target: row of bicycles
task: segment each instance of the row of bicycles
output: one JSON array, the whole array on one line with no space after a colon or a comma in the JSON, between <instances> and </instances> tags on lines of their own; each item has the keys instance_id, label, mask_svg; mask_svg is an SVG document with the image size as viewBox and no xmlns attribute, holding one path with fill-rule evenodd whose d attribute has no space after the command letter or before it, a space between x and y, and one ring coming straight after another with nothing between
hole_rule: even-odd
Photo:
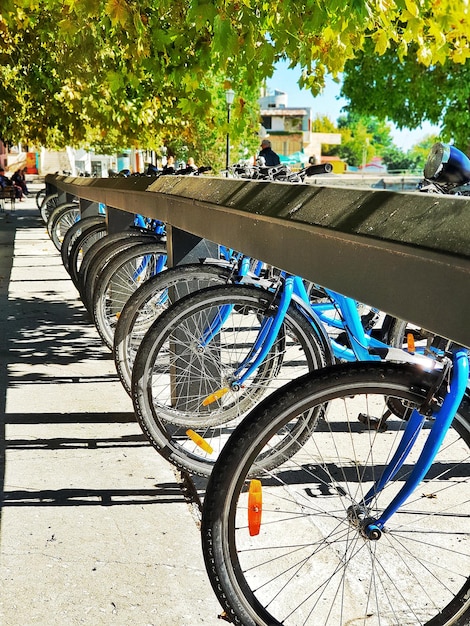
<instances>
[{"instance_id":1,"label":"row of bicycles","mask_svg":"<svg viewBox=\"0 0 470 626\"><path fill-rule=\"evenodd\" d=\"M81 219L76 202L65 208L51 193L40 206L50 235L105 345L113 353L119 378L131 397L138 422L153 447L179 469L207 479L201 522L202 546L208 575L228 621L246 626L345 626L470 625L469 530L470 409L468 349L333 291L219 245L218 257L169 268L167 264L165 224L136 214L132 228L115 235L107 235L105 213ZM422 189L431 193L466 193L470 175L470 161L454 147L436 143L428 157ZM279 172L241 169L232 176L277 181ZM295 183L320 170L302 172Z\"/></svg>"}]
</instances>

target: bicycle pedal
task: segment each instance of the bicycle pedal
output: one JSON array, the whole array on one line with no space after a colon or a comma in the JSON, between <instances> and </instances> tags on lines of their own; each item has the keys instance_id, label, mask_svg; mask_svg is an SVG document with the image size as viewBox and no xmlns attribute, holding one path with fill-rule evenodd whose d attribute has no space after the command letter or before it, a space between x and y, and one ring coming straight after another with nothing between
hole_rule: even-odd
<instances>
[{"instance_id":1,"label":"bicycle pedal","mask_svg":"<svg viewBox=\"0 0 470 626\"><path fill-rule=\"evenodd\" d=\"M386 422L380 419L374 418L360 412L358 416L358 421L368 427L369 430L376 430L379 432L384 432L387 430L387 426Z\"/></svg>"}]
</instances>

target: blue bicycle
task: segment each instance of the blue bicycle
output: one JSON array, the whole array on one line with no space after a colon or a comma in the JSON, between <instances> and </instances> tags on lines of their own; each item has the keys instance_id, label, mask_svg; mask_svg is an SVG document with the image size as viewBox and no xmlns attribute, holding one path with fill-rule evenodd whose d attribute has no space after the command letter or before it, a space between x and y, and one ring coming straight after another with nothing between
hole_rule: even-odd
<instances>
[{"instance_id":1,"label":"blue bicycle","mask_svg":"<svg viewBox=\"0 0 470 626\"><path fill-rule=\"evenodd\" d=\"M301 375L341 360L380 360L385 353L400 361L419 360L425 357L392 347L376 336L364 319L370 320L370 314L364 315L357 302L330 291L321 291L312 302L304 283L300 278L277 273L263 278L244 277L243 284L230 284L208 288L185 297L161 314L142 339L134 362L132 374L132 395L137 418L152 444L173 463L194 473L209 475L220 451L237 424L264 396ZM296 429L297 444L292 445L292 433L287 433L286 448L295 453L297 446L310 437L310 426L299 420ZM265 462L271 466L277 464L274 453Z\"/></svg>"},{"instance_id":2,"label":"blue bicycle","mask_svg":"<svg viewBox=\"0 0 470 626\"><path fill-rule=\"evenodd\" d=\"M204 501L202 528L203 549L208 575L228 621L245 626L348 626L352 624L372 626L464 626L470 624L470 551L469 530L470 404L468 394L468 351L457 348L450 354L439 344L435 349L446 356L429 360L427 367L386 362L347 363L309 374L277 391L258 405L235 431L221 453L209 480ZM263 458L277 448L280 437L302 418L311 425L311 437L292 455L286 455L276 468L266 469Z\"/></svg>"}]
</instances>

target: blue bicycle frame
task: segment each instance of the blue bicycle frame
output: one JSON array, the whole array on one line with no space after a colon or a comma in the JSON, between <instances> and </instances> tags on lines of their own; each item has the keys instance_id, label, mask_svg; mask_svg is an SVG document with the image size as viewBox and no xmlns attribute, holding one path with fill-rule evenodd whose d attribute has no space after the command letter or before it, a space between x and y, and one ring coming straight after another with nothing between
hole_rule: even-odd
<instances>
[{"instance_id":1,"label":"blue bicycle frame","mask_svg":"<svg viewBox=\"0 0 470 626\"><path fill-rule=\"evenodd\" d=\"M429 434L418 459L401 489L388 505L377 520L366 519L362 520L362 531L367 538L374 540L379 539L386 523L414 491L428 472L451 424L466 392L469 373L469 364L468 353L467 349L459 349L454 352L452 362L453 364L449 390L444 399L441 407L432 413L433 423ZM409 418L400 443L392 459L385 469L381 477L367 494L359 505L354 507L352 513L356 518L360 520L360 509L364 510L395 475L405 462L421 430L426 418L414 408Z\"/></svg>"},{"instance_id":2,"label":"blue bicycle frame","mask_svg":"<svg viewBox=\"0 0 470 626\"><path fill-rule=\"evenodd\" d=\"M292 279L294 284L293 296L296 301L299 297L302 303L313 310L323 323L347 332L351 347L349 348L331 338L331 344L335 357L346 361L369 360L380 360L379 356L370 353L371 348L382 348L389 347L385 343L375 338L364 330L355 300L329 289L324 289L333 303L311 303L301 277L295 276L286 278L286 283ZM333 319L327 314L336 310L340 315L340 319Z\"/></svg>"},{"instance_id":3,"label":"blue bicycle frame","mask_svg":"<svg viewBox=\"0 0 470 626\"><path fill-rule=\"evenodd\" d=\"M465 395L469 378L469 361L468 350L461 348L454 351L449 389L440 407L433 410L432 414L422 414L416 409L412 410L397 449L378 480L364 497L362 501L348 510L349 519L357 525L364 536L371 540L379 540L387 522L417 488L428 472ZM334 303L310 304L307 291L301 278L294 276L286 276L276 315L264 318L256 340L248 356L234 373L228 387L215 392L202 401L206 406L230 390L238 390L243 383L259 366L270 350L278 334L291 301L296 301L314 313L326 323L347 332L351 349L331 340L335 356L349 361L364 360L379 360L383 357L395 360L409 360L415 363L422 362L419 355L410 355L400 349L392 349L385 343L368 334L364 329L355 301L331 290L325 290ZM396 475L407 459L426 421L432 421L432 426L417 461L401 488L376 520L367 516L368 506ZM234 305L223 305L222 314L215 319L200 342L206 344L220 331ZM444 381L450 365L449 359L444 359L444 365L438 385ZM426 357L427 369L431 370L437 366L437 361ZM332 319L330 315L336 309L341 315L341 320ZM381 354L372 354L376 348Z\"/></svg>"},{"instance_id":4,"label":"blue bicycle frame","mask_svg":"<svg viewBox=\"0 0 470 626\"><path fill-rule=\"evenodd\" d=\"M311 304L303 280L297 276L287 275L285 279L278 308L275 315L264 319L257 337L248 355L233 374L230 386L233 390L241 387L248 377L252 375L266 357L273 346L291 302L295 301L310 312L313 316L327 324L346 331L352 347L350 348L330 338L334 356L347 361L366 360L380 360L380 356L369 352L374 348L388 348L387 344L366 333L362 325L355 300L337 293L331 290L325 290L333 302L327 303ZM203 334L199 342L200 347L205 347L218 333L227 319L233 307L232 305L224 305ZM341 313L341 320L334 319L329 315L332 311Z\"/></svg>"}]
</instances>

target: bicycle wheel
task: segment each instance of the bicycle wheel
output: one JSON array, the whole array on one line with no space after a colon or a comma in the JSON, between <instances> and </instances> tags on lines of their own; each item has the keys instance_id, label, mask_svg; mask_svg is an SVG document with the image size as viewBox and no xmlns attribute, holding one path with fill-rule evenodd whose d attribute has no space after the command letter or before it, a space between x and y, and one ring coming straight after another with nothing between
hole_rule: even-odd
<instances>
[{"instance_id":1,"label":"bicycle wheel","mask_svg":"<svg viewBox=\"0 0 470 626\"><path fill-rule=\"evenodd\" d=\"M94 242L93 246L90 247L83 256L82 262L80 265L79 274L77 277L77 281L80 289L84 289L89 266L92 264L98 255L105 251L106 248L110 248L118 242L127 241L134 237L141 237L143 242L149 239L142 239L145 237L155 239L157 236L151 231L146 231L139 228L130 228L127 230L111 234L108 234L99 241Z\"/></svg>"},{"instance_id":2,"label":"bicycle wheel","mask_svg":"<svg viewBox=\"0 0 470 626\"><path fill-rule=\"evenodd\" d=\"M58 206L49 216L47 224L48 233L57 250L61 251L62 242L65 235L69 228L80 219L80 207L78 203L65 203Z\"/></svg>"},{"instance_id":3,"label":"bicycle wheel","mask_svg":"<svg viewBox=\"0 0 470 626\"><path fill-rule=\"evenodd\" d=\"M42 202L39 210L42 219L45 224L47 224L48 218L52 212L58 205L58 196L57 192L52 194L47 194Z\"/></svg>"},{"instance_id":4,"label":"bicycle wheel","mask_svg":"<svg viewBox=\"0 0 470 626\"><path fill-rule=\"evenodd\" d=\"M150 242L133 246L120 253L107 264L97 279L93 295L92 313L94 322L101 337L106 346L112 350L113 346L114 330L124 306L131 295L139 286L163 269L166 262L166 246L161 243Z\"/></svg>"},{"instance_id":5,"label":"bicycle wheel","mask_svg":"<svg viewBox=\"0 0 470 626\"><path fill-rule=\"evenodd\" d=\"M415 325L409 323L404 320L396 318L391 318L387 332L386 340L392 347L407 348L407 336L411 334L416 347L422 351L426 348L427 341L436 337L435 333L433 333Z\"/></svg>"},{"instance_id":6,"label":"bicycle wheel","mask_svg":"<svg viewBox=\"0 0 470 626\"><path fill-rule=\"evenodd\" d=\"M143 339L134 362L132 382L132 394L136 415L144 432L157 450L171 462L192 472L208 476L217 456L234 427L251 408L267 393L302 373L325 366L329 349L320 340L321 329L315 329L292 304L288 310L278 335L261 365L237 389L230 385L233 373L247 358L268 311L277 306L279 302L273 294L257 287L238 285L228 285L221 287L211 287L186 297L162 314ZM209 327L217 329L211 341L203 345L201 339ZM306 431L305 423L300 423L297 435L300 439ZM206 402L213 395L213 402Z\"/></svg>"},{"instance_id":7,"label":"bicycle wheel","mask_svg":"<svg viewBox=\"0 0 470 626\"><path fill-rule=\"evenodd\" d=\"M405 504L389 519L380 539L373 541L361 534L358 506L390 461L406 422L395 415L388 416L386 433L367 426L364 416L380 418L387 410L389 396L412 409L424 403L431 378L420 369L398 364L357 363L332 367L306 376L275 392L255 409L234 434L220 456L209 481L204 502L202 529L203 549L207 571L216 595L233 623L248 626L356 626L444 626L468 624L470 603L468 522L470 514L468 491L470 428L470 406L465 399L427 477ZM265 471L258 461L261 454L275 445L280 434L291 422L315 412L317 416L316 429L299 452L273 471ZM430 426L426 422L407 460L386 488L376 495L363 515L377 518L396 493L414 465Z\"/></svg>"},{"instance_id":8,"label":"bicycle wheel","mask_svg":"<svg viewBox=\"0 0 470 626\"><path fill-rule=\"evenodd\" d=\"M36 204L38 209L39 211L40 209L43 201L46 196L46 188L41 188L35 195Z\"/></svg>"},{"instance_id":9,"label":"bicycle wheel","mask_svg":"<svg viewBox=\"0 0 470 626\"><path fill-rule=\"evenodd\" d=\"M232 273L230 269L215 265L191 264L176 267L166 270L160 275L152 277L137 289L130 297L124 306L115 326L113 351L117 371L121 381L127 393L131 394L131 382L133 365L137 351L146 332L163 311L186 295L202 289L214 284L224 284L228 282Z\"/></svg>"},{"instance_id":10,"label":"bicycle wheel","mask_svg":"<svg viewBox=\"0 0 470 626\"><path fill-rule=\"evenodd\" d=\"M88 248L83 256L77 275L77 281L80 292L84 291L87 278L88 269L94 262L99 255L107 249L109 249L118 242L120 244L124 241L126 241L135 236L143 236L140 230L135 229L111 234L105 234L105 236L94 242L93 245Z\"/></svg>"},{"instance_id":11,"label":"bicycle wheel","mask_svg":"<svg viewBox=\"0 0 470 626\"><path fill-rule=\"evenodd\" d=\"M87 253L95 243L107 235L107 226L105 222L101 222L91 226L88 228L77 237L70 250L68 265L71 278L78 291L79 289L79 284L78 277L81 264Z\"/></svg>"},{"instance_id":12,"label":"bicycle wheel","mask_svg":"<svg viewBox=\"0 0 470 626\"><path fill-rule=\"evenodd\" d=\"M97 215L83 218L74 223L67 231L62 241L61 252L62 261L67 272L70 273L69 266L69 256L73 245L77 238L91 226L104 224L105 220L105 216Z\"/></svg>"},{"instance_id":13,"label":"bicycle wheel","mask_svg":"<svg viewBox=\"0 0 470 626\"><path fill-rule=\"evenodd\" d=\"M126 233L120 233L115 239L113 234L98 242L88 252L81 266L78 274L79 290L81 295L82 301L87 309L92 313L93 305L93 297L98 278L109 262L122 253L134 246L147 243L151 243L157 246L160 242L160 238L154 235L148 234L129 235ZM87 261L91 256L91 262Z\"/></svg>"}]
</instances>

